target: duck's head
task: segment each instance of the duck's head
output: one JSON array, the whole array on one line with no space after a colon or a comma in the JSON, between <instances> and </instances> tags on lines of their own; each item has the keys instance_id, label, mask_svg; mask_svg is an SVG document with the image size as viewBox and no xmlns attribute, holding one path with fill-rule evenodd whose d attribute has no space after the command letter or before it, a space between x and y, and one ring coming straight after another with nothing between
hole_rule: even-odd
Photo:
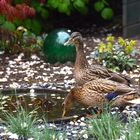
<instances>
[{"instance_id":1,"label":"duck's head","mask_svg":"<svg viewBox=\"0 0 140 140\"><path fill-rule=\"evenodd\" d=\"M64 44L65 46L68 45L73 45L77 48L75 49L81 49L79 48L83 49L83 40L82 35L78 32L73 32L70 37Z\"/></svg>"},{"instance_id":2,"label":"duck's head","mask_svg":"<svg viewBox=\"0 0 140 140\"><path fill-rule=\"evenodd\" d=\"M62 102L63 110L62 117L66 116L66 115L70 110L71 109L74 102L73 94L73 90L71 90L70 93L69 92L65 99L63 103Z\"/></svg>"}]
</instances>

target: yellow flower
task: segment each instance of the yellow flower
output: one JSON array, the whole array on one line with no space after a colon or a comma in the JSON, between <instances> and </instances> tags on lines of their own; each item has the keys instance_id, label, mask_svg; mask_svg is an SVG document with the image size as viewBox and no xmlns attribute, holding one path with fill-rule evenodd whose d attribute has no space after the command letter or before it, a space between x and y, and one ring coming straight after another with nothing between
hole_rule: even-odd
<instances>
[{"instance_id":1,"label":"yellow flower","mask_svg":"<svg viewBox=\"0 0 140 140\"><path fill-rule=\"evenodd\" d=\"M133 47L131 45L127 45L125 48L125 52L128 54L131 54L133 50Z\"/></svg>"},{"instance_id":2,"label":"yellow flower","mask_svg":"<svg viewBox=\"0 0 140 140\"><path fill-rule=\"evenodd\" d=\"M23 32L27 32L27 29L22 26L18 26L20 27L17 27L16 31Z\"/></svg>"},{"instance_id":3,"label":"yellow flower","mask_svg":"<svg viewBox=\"0 0 140 140\"><path fill-rule=\"evenodd\" d=\"M113 48L113 46L111 42L108 42L107 45L107 52L112 52Z\"/></svg>"},{"instance_id":4,"label":"yellow flower","mask_svg":"<svg viewBox=\"0 0 140 140\"><path fill-rule=\"evenodd\" d=\"M106 46L102 41L99 45L99 49L98 47L99 53L101 53L105 52L105 50Z\"/></svg>"},{"instance_id":5,"label":"yellow flower","mask_svg":"<svg viewBox=\"0 0 140 140\"><path fill-rule=\"evenodd\" d=\"M126 46L126 41L121 37L118 38L118 43L122 46Z\"/></svg>"},{"instance_id":6,"label":"yellow flower","mask_svg":"<svg viewBox=\"0 0 140 140\"><path fill-rule=\"evenodd\" d=\"M136 45L136 40L131 40L129 43L129 45L133 46L132 47Z\"/></svg>"},{"instance_id":7,"label":"yellow flower","mask_svg":"<svg viewBox=\"0 0 140 140\"><path fill-rule=\"evenodd\" d=\"M113 44L114 40L114 36L108 36L106 39L106 41L112 42Z\"/></svg>"}]
</instances>

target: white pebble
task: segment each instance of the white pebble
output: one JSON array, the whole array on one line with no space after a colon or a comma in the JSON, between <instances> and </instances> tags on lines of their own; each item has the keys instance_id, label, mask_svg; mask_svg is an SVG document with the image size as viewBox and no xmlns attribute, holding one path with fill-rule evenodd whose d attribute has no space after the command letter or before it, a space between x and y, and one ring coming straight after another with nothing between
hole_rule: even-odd
<instances>
[{"instance_id":1,"label":"white pebble","mask_svg":"<svg viewBox=\"0 0 140 140\"><path fill-rule=\"evenodd\" d=\"M74 125L74 122L72 121L71 120L69 124L71 125Z\"/></svg>"},{"instance_id":2,"label":"white pebble","mask_svg":"<svg viewBox=\"0 0 140 140\"><path fill-rule=\"evenodd\" d=\"M46 69L43 70L49 71L52 69L48 68Z\"/></svg>"},{"instance_id":3,"label":"white pebble","mask_svg":"<svg viewBox=\"0 0 140 140\"><path fill-rule=\"evenodd\" d=\"M0 136L3 136L8 135L4 132L2 132L1 134L0 132Z\"/></svg>"},{"instance_id":4,"label":"white pebble","mask_svg":"<svg viewBox=\"0 0 140 140\"><path fill-rule=\"evenodd\" d=\"M65 76L64 79L68 79L69 77L70 76Z\"/></svg>"},{"instance_id":5,"label":"white pebble","mask_svg":"<svg viewBox=\"0 0 140 140\"><path fill-rule=\"evenodd\" d=\"M34 140L34 138L28 138L28 140Z\"/></svg>"},{"instance_id":6,"label":"white pebble","mask_svg":"<svg viewBox=\"0 0 140 140\"><path fill-rule=\"evenodd\" d=\"M83 117L82 116L80 120L82 121L85 121L85 118Z\"/></svg>"},{"instance_id":7,"label":"white pebble","mask_svg":"<svg viewBox=\"0 0 140 140\"><path fill-rule=\"evenodd\" d=\"M1 71L0 70L0 74L3 74L5 72Z\"/></svg>"},{"instance_id":8,"label":"white pebble","mask_svg":"<svg viewBox=\"0 0 140 140\"><path fill-rule=\"evenodd\" d=\"M48 75L46 74L48 73L43 73L44 76Z\"/></svg>"},{"instance_id":9,"label":"white pebble","mask_svg":"<svg viewBox=\"0 0 140 140\"><path fill-rule=\"evenodd\" d=\"M75 130L71 131L73 134L77 134L78 132Z\"/></svg>"},{"instance_id":10,"label":"white pebble","mask_svg":"<svg viewBox=\"0 0 140 140\"><path fill-rule=\"evenodd\" d=\"M48 81L48 77L43 77L43 81L47 82Z\"/></svg>"},{"instance_id":11,"label":"white pebble","mask_svg":"<svg viewBox=\"0 0 140 140\"><path fill-rule=\"evenodd\" d=\"M39 67L43 69L44 67L44 65L42 65Z\"/></svg>"},{"instance_id":12,"label":"white pebble","mask_svg":"<svg viewBox=\"0 0 140 140\"><path fill-rule=\"evenodd\" d=\"M56 87L52 87L52 89L56 89Z\"/></svg>"},{"instance_id":13,"label":"white pebble","mask_svg":"<svg viewBox=\"0 0 140 140\"><path fill-rule=\"evenodd\" d=\"M24 77L24 81L28 82L29 81L28 77Z\"/></svg>"},{"instance_id":14,"label":"white pebble","mask_svg":"<svg viewBox=\"0 0 140 140\"><path fill-rule=\"evenodd\" d=\"M80 124L76 122L75 121L75 125L79 126L78 125Z\"/></svg>"},{"instance_id":15,"label":"white pebble","mask_svg":"<svg viewBox=\"0 0 140 140\"><path fill-rule=\"evenodd\" d=\"M10 88L20 88L20 85L18 83L14 82L8 86L12 87Z\"/></svg>"},{"instance_id":16,"label":"white pebble","mask_svg":"<svg viewBox=\"0 0 140 140\"><path fill-rule=\"evenodd\" d=\"M88 135L86 134L84 134L83 137L84 139L88 139Z\"/></svg>"},{"instance_id":17,"label":"white pebble","mask_svg":"<svg viewBox=\"0 0 140 140\"><path fill-rule=\"evenodd\" d=\"M57 99L61 99L61 97L57 97Z\"/></svg>"},{"instance_id":18,"label":"white pebble","mask_svg":"<svg viewBox=\"0 0 140 140\"><path fill-rule=\"evenodd\" d=\"M82 123L81 121L80 126L86 126L86 125L83 121Z\"/></svg>"},{"instance_id":19,"label":"white pebble","mask_svg":"<svg viewBox=\"0 0 140 140\"><path fill-rule=\"evenodd\" d=\"M34 89L30 89L30 93L34 93L36 91Z\"/></svg>"},{"instance_id":20,"label":"white pebble","mask_svg":"<svg viewBox=\"0 0 140 140\"><path fill-rule=\"evenodd\" d=\"M51 96L57 96L55 94L51 94Z\"/></svg>"},{"instance_id":21,"label":"white pebble","mask_svg":"<svg viewBox=\"0 0 140 140\"><path fill-rule=\"evenodd\" d=\"M12 134L8 137L11 139L18 139L18 135L16 134Z\"/></svg>"},{"instance_id":22,"label":"white pebble","mask_svg":"<svg viewBox=\"0 0 140 140\"><path fill-rule=\"evenodd\" d=\"M93 38L93 40L95 43L99 43L100 41L100 39L98 38Z\"/></svg>"},{"instance_id":23,"label":"white pebble","mask_svg":"<svg viewBox=\"0 0 140 140\"><path fill-rule=\"evenodd\" d=\"M6 78L2 78L1 77L0 82L7 82L7 79Z\"/></svg>"},{"instance_id":24,"label":"white pebble","mask_svg":"<svg viewBox=\"0 0 140 140\"><path fill-rule=\"evenodd\" d=\"M56 128L56 125L51 123L50 122L49 126L55 128Z\"/></svg>"},{"instance_id":25,"label":"white pebble","mask_svg":"<svg viewBox=\"0 0 140 140\"><path fill-rule=\"evenodd\" d=\"M77 134L73 134L73 137L77 137Z\"/></svg>"},{"instance_id":26,"label":"white pebble","mask_svg":"<svg viewBox=\"0 0 140 140\"><path fill-rule=\"evenodd\" d=\"M67 135L71 135L71 133L69 132L66 133Z\"/></svg>"},{"instance_id":27,"label":"white pebble","mask_svg":"<svg viewBox=\"0 0 140 140\"><path fill-rule=\"evenodd\" d=\"M37 55L33 55L32 54L31 59L36 60L40 60L40 59Z\"/></svg>"}]
</instances>

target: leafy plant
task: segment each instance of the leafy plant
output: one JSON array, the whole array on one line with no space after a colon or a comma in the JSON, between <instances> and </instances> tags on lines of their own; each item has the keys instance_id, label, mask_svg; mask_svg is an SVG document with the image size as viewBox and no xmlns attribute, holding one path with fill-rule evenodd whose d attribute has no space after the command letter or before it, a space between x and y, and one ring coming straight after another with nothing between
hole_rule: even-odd
<instances>
[{"instance_id":1,"label":"leafy plant","mask_svg":"<svg viewBox=\"0 0 140 140\"><path fill-rule=\"evenodd\" d=\"M84 15L86 15L87 14L91 4L95 5L93 6L95 10L95 11L100 12L103 19L108 20L112 18L114 14L112 8L109 7L109 3L108 0L97 0L94 2L93 2L86 0L47 0L49 1L43 0L30 1L22 0L10 0L12 1L6 0L1 0L0 3L0 26L3 28L8 29L11 31L15 31L18 26L23 26L29 30L30 31L36 33L34 34L39 34L42 30L42 23L47 20L51 15L52 17L54 11L60 13L65 14L68 16L69 16L75 11L77 11ZM46 25L47 24L43 25L46 26ZM4 19L3 17L4 15Z\"/></svg>"},{"instance_id":2,"label":"leafy plant","mask_svg":"<svg viewBox=\"0 0 140 140\"><path fill-rule=\"evenodd\" d=\"M75 1L69 0L62 0L64 1L58 0L48 0L48 3L47 4L52 8L57 9L60 13L64 13L65 14L70 15L71 13L74 9L78 11L83 14L86 14L88 10L87 11L88 7L87 9L87 2L88 4L87 0L73 0Z\"/></svg>"},{"instance_id":3,"label":"leafy plant","mask_svg":"<svg viewBox=\"0 0 140 140\"><path fill-rule=\"evenodd\" d=\"M7 30L3 29L0 30L1 31L0 34L1 38L0 43L0 49L5 51L7 53L11 53L11 54L15 53L19 53L23 52L26 56L30 56L33 52L34 53L38 54L41 49L41 48L43 45L43 38L39 36L37 36L29 31L25 28L21 26L20 26L13 32L11 32Z\"/></svg>"},{"instance_id":4,"label":"leafy plant","mask_svg":"<svg viewBox=\"0 0 140 140\"><path fill-rule=\"evenodd\" d=\"M108 68L110 68L116 71L121 71L126 70L128 71L134 69L136 66L136 59L132 58L137 54L136 48L135 50L136 41L134 40L122 39L124 38L119 37L118 40L115 41L114 37L112 36L108 36L105 41L100 43L98 48L91 57L95 58L98 62L102 64Z\"/></svg>"},{"instance_id":5,"label":"leafy plant","mask_svg":"<svg viewBox=\"0 0 140 140\"><path fill-rule=\"evenodd\" d=\"M98 0L98 1L94 3L94 8L96 11L101 13L101 17L106 20L108 20L112 19L112 18L114 14L113 10L111 10L113 9L109 7L109 2L108 4L107 0Z\"/></svg>"},{"instance_id":6,"label":"leafy plant","mask_svg":"<svg viewBox=\"0 0 140 140\"><path fill-rule=\"evenodd\" d=\"M121 130L123 127L123 126L119 120L117 116L113 115L110 114L112 113L106 113L102 114L100 118L91 120L89 122L90 127L89 130L89 134L93 137L98 139L99 140L113 140L118 139L121 135Z\"/></svg>"},{"instance_id":7,"label":"leafy plant","mask_svg":"<svg viewBox=\"0 0 140 140\"><path fill-rule=\"evenodd\" d=\"M21 1L20 4L18 0L16 1L11 1L3 0L1 1L0 2L0 19L2 19L2 22L0 22L0 27L6 29L10 30L11 31L15 31L17 26L22 25L23 23L23 26L25 22L23 22L25 19L32 18L35 16L35 9L31 7L27 4L25 3L27 2ZM37 30L35 30L37 26L34 27L35 22L36 23L33 19L32 24L34 28L32 28L36 31ZM41 31L38 29L37 27L38 31Z\"/></svg>"}]
</instances>

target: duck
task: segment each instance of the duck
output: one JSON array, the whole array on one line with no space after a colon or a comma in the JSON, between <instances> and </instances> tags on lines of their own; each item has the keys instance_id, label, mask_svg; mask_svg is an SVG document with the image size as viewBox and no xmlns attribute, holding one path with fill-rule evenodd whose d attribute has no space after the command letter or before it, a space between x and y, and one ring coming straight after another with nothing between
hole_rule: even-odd
<instances>
[{"instance_id":1,"label":"duck","mask_svg":"<svg viewBox=\"0 0 140 140\"><path fill-rule=\"evenodd\" d=\"M100 79L102 78L94 80L93 80L86 83L80 86L76 86L70 90L70 91L65 98L63 104L62 102L63 108L63 109L62 117L65 117L73 106L74 102L78 102L88 107L93 107L93 108L97 107L98 109L97 116L103 112L104 106L108 104L112 101L111 106L112 107L117 106L121 107L121 106L125 107L125 106L133 103L132 101L136 99L138 99L140 99L140 98L138 92L135 88L129 87L128 85L120 83L107 79ZM112 96L111 94L115 94L116 96L117 97ZM107 95L111 95L111 97L109 96ZM140 102L140 100L139 100L139 104ZM118 99L115 99L116 98Z\"/></svg>"},{"instance_id":2,"label":"duck","mask_svg":"<svg viewBox=\"0 0 140 140\"><path fill-rule=\"evenodd\" d=\"M108 79L114 81L128 85L134 85L134 81L129 77L125 75L121 74L119 74L108 69L100 65L89 65L88 61L87 61L85 53L84 54L83 39L81 33L77 32L73 32L70 36L68 40L64 43L65 46L74 45L76 49L76 58L74 66L74 76L76 83L76 85L82 85L87 82L90 81L97 79L102 78Z\"/></svg>"}]
</instances>

